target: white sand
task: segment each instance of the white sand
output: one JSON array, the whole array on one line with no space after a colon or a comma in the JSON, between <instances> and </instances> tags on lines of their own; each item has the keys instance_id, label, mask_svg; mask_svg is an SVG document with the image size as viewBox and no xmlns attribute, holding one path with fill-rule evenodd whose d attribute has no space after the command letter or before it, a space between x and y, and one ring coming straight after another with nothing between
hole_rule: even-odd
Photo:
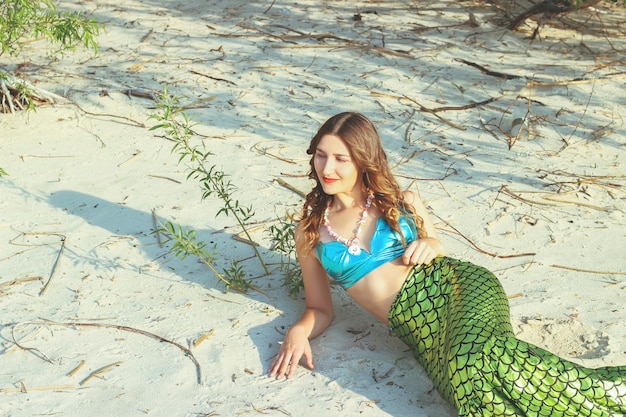
<instances>
[{"instance_id":1,"label":"white sand","mask_svg":"<svg viewBox=\"0 0 626 417\"><path fill-rule=\"evenodd\" d=\"M449 253L495 270L511 299L513 321L521 337L588 366L626 363L626 283L625 161L626 69L623 7L573 15L564 22L587 22L584 33L555 22L541 30L541 39L528 40L535 23L513 33L498 26L498 12L470 2L359 1L362 22L352 21L356 3L339 1L259 2L202 1L172 2L96 0L82 3L83 11L106 24L97 57L79 49L60 62L46 63L43 43L29 44L22 74L31 81L76 103L39 108L36 112L0 116L0 167L11 175L0 180L0 416L234 416L238 415L341 416L453 416L455 412L443 402L403 345L333 286L337 317L326 333L313 342L316 371L301 369L293 380L279 383L264 375L287 326L299 317L303 298L291 299L278 271L253 281L268 294L223 292L224 288L205 266L190 258L180 262L156 243L151 212L197 231L200 239L217 244L225 260L242 259L249 276L263 273L249 246L231 239L238 231L232 218L215 215L222 205L217 199L200 200L199 182L185 180L186 171L171 151L172 143L149 130L155 102L121 93L129 87L160 91L164 84L186 104L216 96L200 108L188 110L215 156L211 161L230 175L241 203L255 207L255 220L266 226L287 210L300 207L301 197L274 181L278 178L308 192L306 144L320 123L338 111L361 110L379 126L392 164L403 185L414 185L429 205ZM505 134L516 118L528 119L530 126L509 149ZM269 263L278 261L262 228L254 235ZM459 59L522 78L508 80L485 74ZM489 105L430 113L419 108L460 107L496 97ZM199 367L178 347L127 328L150 332L190 350ZM481 26L468 25L470 9ZM553 84L528 87L532 79ZM17 58L8 63L11 70L23 61ZM317 41L318 34L335 35ZM211 332L199 345L193 342Z\"/></svg>"}]
</instances>

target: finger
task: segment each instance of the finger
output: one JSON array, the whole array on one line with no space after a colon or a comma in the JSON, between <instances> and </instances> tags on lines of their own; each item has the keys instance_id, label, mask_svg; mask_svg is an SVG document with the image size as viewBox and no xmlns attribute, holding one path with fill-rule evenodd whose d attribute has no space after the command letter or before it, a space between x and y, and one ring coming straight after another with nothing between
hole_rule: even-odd
<instances>
[{"instance_id":1,"label":"finger","mask_svg":"<svg viewBox=\"0 0 626 417\"><path fill-rule=\"evenodd\" d=\"M417 244L416 242L412 242L405 250L403 254L403 262L405 265L409 265L414 264L414 262L413 257L414 257Z\"/></svg>"},{"instance_id":2,"label":"finger","mask_svg":"<svg viewBox=\"0 0 626 417\"><path fill-rule=\"evenodd\" d=\"M409 252L408 251L408 247L403 254L402 257L402 261L404 265L409 265L411 261L411 256Z\"/></svg>"},{"instance_id":3,"label":"finger","mask_svg":"<svg viewBox=\"0 0 626 417\"><path fill-rule=\"evenodd\" d=\"M411 264L413 265L417 265L421 264L423 260L424 250L424 246L420 244L416 246L416 247L411 255Z\"/></svg>"},{"instance_id":4,"label":"finger","mask_svg":"<svg viewBox=\"0 0 626 417\"><path fill-rule=\"evenodd\" d=\"M306 360L306 364L309 369L313 370L314 368L313 356L311 350L309 349L308 348L304 355Z\"/></svg>"},{"instance_id":5,"label":"finger","mask_svg":"<svg viewBox=\"0 0 626 417\"><path fill-rule=\"evenodd\" d=\"M279 353L274 359L271 365L270 366L269 375L270 377L274 377L279 371L279 369L283 359L283 354Z\"/></svg>"},{"instance_id":6,"label":"finger","mask_svg":"<svg viewBox=\"0 0 626 417\"><path fill-rule=\"evenodd\" d=\"M288 367L288 372L286 373L286 377L288 378L292 378L295 374L297 370L299 363L300 359L302 356L302 354L298 354L300 355L295 355L291 357L290 361L288 363L289 369Z\"/></svg>"},{"instance_id":7,"label":"finger","mask_svg":"<svg viewBox=\"0 0 626 417\"><path fill-rule=\"evenodd\" d=\"M291 379L295 374L297 367L297 363L294 364L292 361L289 365L288 371L285 375L285 376L287 379Z\"/></svg>"},{"instance_id":8,"label":"finger","mask_svg":"<svg viewBox=\"0 0 626 417\"><path fill-rule=\"evenodd\" d=\"M274 377L275 375L279 380L284 376L288 365L285 365L286 363L288 364L288 356L285 352L280 352L276 357L271 367L270 376Z\"/></svg>"},{"instance_id":9,"label":"finger","mask_svg":"<svg viewBox=\"0 0 626 417\"><path fill-rule=\"evenodd\" d=\"M425 264L430 251L428 247L424 246L423 246L420 251L417 258L417 263L419 264Z\"/></svg>"},{"instance_id":10,"label":"finger","mask_svg":"<svg viewBox=\"0 0 626 417\"><path fill-rule=\"evenodd\" d=\"M434 257L434 251L429 247L425 247L423 252L422 253L420 261L421 264L427 264L431 262Z\"/></svg>"},{"instance_id":11,"label":"finger","mask_svg":"<svg viewBox=\"0 0 626 417\"><path fill-rule=\"evenodd\" d=\"M290 365L294 358L290 355L288 355L283 358L279 367L277 375L278 379L281 379L286 376L289 377Z\"/></svg>"}]
</instances>

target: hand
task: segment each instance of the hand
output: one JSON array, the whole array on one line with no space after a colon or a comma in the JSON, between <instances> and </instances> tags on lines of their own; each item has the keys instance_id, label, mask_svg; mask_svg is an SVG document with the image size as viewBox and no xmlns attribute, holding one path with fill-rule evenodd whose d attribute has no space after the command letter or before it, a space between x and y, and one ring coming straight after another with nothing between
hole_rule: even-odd
<instances>
[{"instance_id":1,"label":"hand","mask_svg":"<svg viewBox=\"0 0 626 417\"><path fill-rule=\"evenodd\" d=\"M439 255L444 254L443 247L440 241L435 238L430 238L426 237L412 242L407 246L402 258L405 265L409 265L428 264Z\"/></svg>"},{"instance_id":2,"label":"hand","mask_svg":"<svg viewBox=\"0 0 626 417\"><path fill-rule=\"evenodd\" d=\"M284 377L290 378L294 375L300 360L304 357L306 362L306 366L310 369L314 368L312 352L308 338L304 334L301 328L293 326L288 332L277 355L270 367L269 372L270 377L275 377L280 380Z\"/></svg>"}]
</instances>

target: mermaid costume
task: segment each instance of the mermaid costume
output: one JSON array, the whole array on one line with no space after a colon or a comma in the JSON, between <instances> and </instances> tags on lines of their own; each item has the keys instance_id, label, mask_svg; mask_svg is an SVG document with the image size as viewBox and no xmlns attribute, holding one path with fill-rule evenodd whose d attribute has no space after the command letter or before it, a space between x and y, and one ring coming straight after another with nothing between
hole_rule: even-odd
<instances>
[{"instance_id":1,"label":"mermaid costume","mask_svg":"<svg viewBox=\"0 0 626 417\"><path fill-rule=\"evenodd\" d=\"M427 265L418 265L413 268L391 306L388 319L391 330L410 348L414 356L423 367L441 395L457 408L461 417L509 416L514 417L622 417L626 416L626 366L615 366L592 369L570 362L534 345L515 338L511 324L508 300L500 282L490 271L474 264L446 257L439 257ZM339 242L319 242L315 249L318 258L329 275L346 289L375 268L402 255L404 249L400 235L393 231L383 218L379 218L368 250L356 255L349 254L346 246ZM417 231L410 217L400 217L400 228L408 244L417 238Z\"/></svg>"}]
</instances>

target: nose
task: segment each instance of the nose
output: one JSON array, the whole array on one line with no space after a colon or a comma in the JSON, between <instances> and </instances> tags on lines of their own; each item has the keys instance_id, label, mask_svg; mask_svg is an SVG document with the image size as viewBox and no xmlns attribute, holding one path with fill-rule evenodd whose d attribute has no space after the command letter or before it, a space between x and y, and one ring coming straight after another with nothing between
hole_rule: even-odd
<instances>
[{"instance_id":1,"label":"nose","mask_svg":"<svg viewBox=\"0 0 626 417\"><path fill-rule=\"evenodd\" d=\"M322 166L322 172L324 176L328 176L334 172L334 163L332 159L333 158L325 158L325 159Z\"/></svg>"}]
</instances>

